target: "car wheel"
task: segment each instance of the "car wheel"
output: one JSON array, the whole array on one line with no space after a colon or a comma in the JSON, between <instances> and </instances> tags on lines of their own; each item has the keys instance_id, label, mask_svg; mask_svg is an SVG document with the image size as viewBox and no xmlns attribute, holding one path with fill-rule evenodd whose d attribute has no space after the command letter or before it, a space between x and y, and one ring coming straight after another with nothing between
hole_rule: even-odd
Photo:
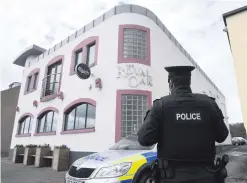
<instances>
[{"instance_id":1,"label":"car wheel","mask_svg":"<svg viewBox=\"0 0 247 183\"><path fill-rule=\"evenodd\" d=\"M138 181L138 183L154 183L154 181L152 177L152 172L147 172L143 173Z\"/></svg>"}]
</instances>

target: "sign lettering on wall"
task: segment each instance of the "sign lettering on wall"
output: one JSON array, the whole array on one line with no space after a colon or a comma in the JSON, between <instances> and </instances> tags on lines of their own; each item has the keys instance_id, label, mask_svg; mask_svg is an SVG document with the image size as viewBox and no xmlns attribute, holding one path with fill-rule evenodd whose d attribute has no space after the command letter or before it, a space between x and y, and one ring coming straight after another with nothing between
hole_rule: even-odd
<instances>
[{"instance_id":1,"label":"sign lettering on wall","mask_svg":"<svg viewBox=\"0 0 247 183\"><path fill-rule=\"evenodd\" d=\"M153 86L152 82L152 78L149 74L148 69L144 69L140 67L138 67L133 64L129 64L127 65L121 66L117 66L117 78L123 78L127 80L128 80L128 85L133 88L136 88L141 85L149 86Z\"/></svg>"}]
</instances>

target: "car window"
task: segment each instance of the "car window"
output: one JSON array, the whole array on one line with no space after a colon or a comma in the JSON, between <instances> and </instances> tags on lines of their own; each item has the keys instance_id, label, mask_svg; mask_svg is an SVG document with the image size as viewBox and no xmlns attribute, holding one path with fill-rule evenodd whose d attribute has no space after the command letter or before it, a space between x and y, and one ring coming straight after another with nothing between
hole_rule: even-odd
<instances>
[{"instance_id":1,"label":"car window","mask_svg":"<svg viewBox=\"0 0 247 183\"><path fill-rule=\"evenodd\" d=\"M151 146L146 146L148 147L140 145L137 139L137 135L129 135L122 139L111 147L110 150L149 150L153 149L155 145Z\"/></svg>"}]
</instances>

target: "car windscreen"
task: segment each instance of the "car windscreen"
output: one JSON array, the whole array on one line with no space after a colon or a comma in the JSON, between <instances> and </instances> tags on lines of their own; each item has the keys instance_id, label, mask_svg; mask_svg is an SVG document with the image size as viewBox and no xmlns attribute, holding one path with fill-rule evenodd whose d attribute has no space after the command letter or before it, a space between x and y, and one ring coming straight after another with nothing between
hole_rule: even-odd
<instances>
[{"instance_id":1,"label":"car windscreen","mask_svg":"<svg viewBox=\"0 0 247 183\"><path fill-rule=\"evenodd\" d=\"M148 147L140 145L137 139L137 135L130 135L122 139L110 148L109 150L149 150L154 149L152 148L156 145L150 146L146 146Z\"/></svg>"}]
</instances>

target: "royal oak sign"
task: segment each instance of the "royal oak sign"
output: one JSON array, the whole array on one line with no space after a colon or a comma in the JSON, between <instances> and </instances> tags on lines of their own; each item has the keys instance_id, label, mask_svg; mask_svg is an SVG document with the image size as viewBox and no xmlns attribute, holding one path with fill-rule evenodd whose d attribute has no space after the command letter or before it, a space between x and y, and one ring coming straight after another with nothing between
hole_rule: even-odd
<instances>
[{"instance_id":1,"label":"royal oak sign","mask_svg":"<svg viewBox=\"0 0 247 183\"><path fill-rule=\"evenodd\" d=\"M81 63L77 65L75 69L75 72L77 76L81 79L85 80L89 78L91 75L91 71L89 67L87 67L89 66L83 63Z\"/></svg>"}]
</instances>

